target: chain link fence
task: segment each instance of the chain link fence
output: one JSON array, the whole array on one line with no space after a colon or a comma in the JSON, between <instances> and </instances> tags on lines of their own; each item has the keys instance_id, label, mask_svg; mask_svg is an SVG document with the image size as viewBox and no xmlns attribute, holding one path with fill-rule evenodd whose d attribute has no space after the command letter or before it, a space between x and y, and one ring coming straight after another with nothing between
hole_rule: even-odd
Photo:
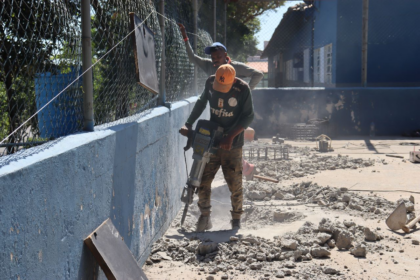
<instances>
[{"instance_id":1,"label":"chain link fence","mask_svg":"<svg viewBox=\"0 0 420 280\"><path fill-rule=\"evenodd\" d=\"M53 140L62 136L81 131L83 127L83 100L81 52L81 0L31 0L25 1L3 0L0 7L0 141L15 131L9 138L0 145L0 157ZM156 97L151 93L136 83L136 73L131 38L123 39L129 32L129 13L133 12L142 19L147 19L144 24L154 32L156 63L159 78L161 68L162 40L158 12L159 0L91 0L92 63L97 63L93 68L94 121L96 125L106 124L135 114L142 110L156 106ZM176 23L183 23L189 32L193 31L193 14L191 1L177 0L179 1L165 1L165 10L166 76L165 81L167 101L171 102L195 95L193 91L194 67L189 61L182 36ZM199 29L192 39L197 41L200 50L212 43L211 37L206 31ZM38 111L45 106L37 115L16 131L15 130ZM48 105L44 106L62 91L61 95ZM113 46L116 46L109 54L99 61ZM78 79L71 87L63 91L68 85ZM199 69L199 77L205 76Z\"/></svg>"},{"instance_id":2,"label":"chain link fence","mask_svg":"<svg viewBox=\"0 0 420 280\"><path fill-rule=\"evenodd\" d=\"M81 69L80 18L80 9L78 1L45 1L41 0L21 1L5 0L0 3L0 113L0 139L2 140L16 129L56 94L65 87L79 75ZM77 131L81 129L82 119L81 105L82 97L81 84L77 83L44 110L15 133L4 143L0 147L0 155L11 154L20 149L39 144L51 139Z\"/></svg>"}]
</instances>

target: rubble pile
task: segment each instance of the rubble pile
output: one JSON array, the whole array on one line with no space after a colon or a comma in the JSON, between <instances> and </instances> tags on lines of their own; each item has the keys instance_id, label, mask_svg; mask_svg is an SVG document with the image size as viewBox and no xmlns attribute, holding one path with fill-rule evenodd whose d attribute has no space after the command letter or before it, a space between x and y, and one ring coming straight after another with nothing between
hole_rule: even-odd
<instances>
[{"instance_id":1,"label":"rubble pile","mask_svg":"<svg viewBox=\"0 0 420 280\"><path fill-rule=\"evenodd\" d=\"M210 275L221 274L223 279L229 279L230 276L242 274L252 275L259 279L281 278L291 275L304 279L330 279L332 275L336 280L345 275L346 271L341 271L336 268L321 266L313 264L300 267L302 263L309 263L315 258L330 258L332 250L347 250L356 257L368 258L368 253L379 253L390 248L379 243L384 237L375 230L357 225L352 221L332 221L324 218L317 226L310 222L306 222L296 233L289 233L283 236L278 236L271 240L255 236L231 236L228 242L218 243L207 240L201 240L196 237L179 240L166 238L159 239L152 248L147 264L152 265L164 260L180 261L191 266L193 270L198 269L199 274Z\"/></svg>"},{"instance_id":2,"label":"rubble pile","mask_svg":"<svg viewBox=\"0 0 420 280\"><path fill-rule=\"evenodd\" d=\"M294 178L317 174L318 172L326 170L349 169L356 169L373 166L375 165L375 160L370 159L354 158L339 155L335 156L329 155L323 156L325 155L310 154L310 155L302 157L298 160L268 160L250 161L257 166L256 172L258 175L271 177L280 180L288 180ZM383 164L386 164L386 161L379 161Z\"/></svg>"},{"instance_id":3,"label":"rubble pile","mask_svg":"<svg viewBox=\"0 0 420 280\"><path fill-rule=\"evenodd\" d=\"M371 196L363 196L356 193L352 192L345 188L323 187L311 181L293 184L288 186L283 186L279 184L263 182L249 181L244 182L244 193L246 198L252 201L291 200L296 200L303 203L316 204L336 210L341 210L363 212L369 216L376 217L385 216L392 212L396 206L403 201L405 202L409 213L414 211L414 205L411 201L402 199L395 203L379 197L375 195Z\"/></svg>"}]
</instances>

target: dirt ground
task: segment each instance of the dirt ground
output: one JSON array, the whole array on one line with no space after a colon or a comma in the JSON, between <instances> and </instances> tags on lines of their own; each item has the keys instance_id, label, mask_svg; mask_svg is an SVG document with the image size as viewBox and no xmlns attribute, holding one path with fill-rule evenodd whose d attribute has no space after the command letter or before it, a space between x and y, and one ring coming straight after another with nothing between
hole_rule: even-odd
<instances>
[{"instance_id":1,"label":"dirt ground","mask_svg":"<svg viewBox=\"0 0 420 280\"><path fill-rule=\"evenodd\" d=\"M230 194L221 174L218 174L212 186L213 190L212 199L213 210L212 215L213 228L207 233L194 233L192 224L187 230L181 230L176 220L162 239L173 240L191 239L210 240L217 243L229 242L231 236L243 237L250 235L272 240L276 237L295 232L308 221L316 225L323 219L328 218L333 222L354 221L360 228L368 227L377 231L384 239L374 242L379 249L370 250L364 258L356 258L347 250L331 249L329 258L314 258L308 262L298 261L294 270L298 271L285 279L322 279L298 273L306 269L320 270L325 267L336 269L340 273L333 275L323 275L328 279L419 279L418 272L420 268L419 246L413 244L413 240L420 240L420 229L405 235L401 230L396 232L389 230L384 221L391 210L386 208L381 215L375 215L364 212L334 209L330 207L322 207L313 203L302 203L302 199L280 200L248 200L244 202L245 208L265 209L256 216L252 216L246 212L242 219L242 228L236 232L230 231ZM415 201L415 211L419 211L420 191L420 165L408 161L409 152L420 147L407 144L412 142L420 144L416 139L393 139L377 137L373 139L353 139L333 140L332 145L334 151L327 154L335 157L339 155L354 158L375 159L375 165L362 168L350 169L323 170L315 174L281 181L277 187L311 181L322 187L347 188L349 193L375 199L382 198L394 203L401 198L407 199L412 195ZM263 268L259 271L250 270L240 271L233 269L210 274L207 266L203 267L200 262L188 263L181 261L162 260L151 265L144 264L143 269L149 279L276 279L275 270L284 268L284 261L264 262ZM273 222L270 216L274 210L296 213L294 217L283 222ZM315 147L315 142L286 141L286 144L298 147ZM301 155L291 153L290 158L295 161L302 161ZM194 218L200 213L192 206L190 218ZM402 155L405 159L390 157L385 155ZM270 139L261 139L258 143L269 143ZM260 161L256 160L251 161L258 167ZM316 155L322 155L314 150L310 152ZM269 213L270 217L266 219L263 213Z\"/></svg>"}]
</instances>

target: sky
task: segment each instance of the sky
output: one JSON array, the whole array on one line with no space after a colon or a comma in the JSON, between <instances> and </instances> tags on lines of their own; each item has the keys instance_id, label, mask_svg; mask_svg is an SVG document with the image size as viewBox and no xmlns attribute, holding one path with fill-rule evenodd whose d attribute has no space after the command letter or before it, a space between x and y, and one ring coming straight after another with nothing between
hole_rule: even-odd
<instances>
[{"instance_id":1,"label":"sky","mask_svg":"<svg viewBox=\"0 0 420 280\"><path fill-rule=\"evenodd\" d=\"M297 1L287 1L284 6L279 8L274 11L269 11L258 17L261 22L261 31L256 34L256 36L259 42L257 46L258 50L263 50L264 47L263 42L265 41L269 41L276 28L280 22L284 14L290 6L293 6L301 2Z\"/></svg>"}]
</instances>

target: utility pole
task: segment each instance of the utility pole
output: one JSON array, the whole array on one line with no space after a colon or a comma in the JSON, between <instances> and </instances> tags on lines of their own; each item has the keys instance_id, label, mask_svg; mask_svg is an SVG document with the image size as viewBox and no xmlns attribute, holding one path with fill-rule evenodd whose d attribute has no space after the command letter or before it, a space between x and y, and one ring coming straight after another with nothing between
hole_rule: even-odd
<instances>
[{"instance_id":1,"label":"utility pole","mask_svg":"<svg viewBox=\"0 0 420 280\"><path fill-rule=\"evenodd\" d=\"M216 42L216 24L217 20L216 15L216 0L214 0L213 3L213 25L214 23L213 30L214 34L213 37L213 41Z\"/></svg>"},{"instance_id":2,"label":"utility pole","mask_svg":"<svg viewBox=\"0 0 420 280\"><path fill-rule=\"evenodd\" d=\"M92 66L91 38L91 29L90 6L90 0L81 0L81 12L82 46L82 63L83 73ZM85 73L83 79L83 130L88 131L94 131L94 125L93 102L93 88L92 69L91 69Z\"/></svg>"},{"instance_id":3,"label":"utility pole","mask_svg":"<svg viewBox=\"0 0 420 280\"><path fill-rule=\"evenodd\" d=\"M166 106L166 89L165 85L166 77L166 62L165 53L166 49L165 38L165 18L163 17L165 14L165 2L164 0L160 0L159 5L159 13L161 14L159 17L159 23L161 31L162 43L161 64L160 80L158 104L162 106Z\"/></svg>"},{"instance_id":4,"label":"utility pole","mask_svg":"<svg viewBox=\"0 0 420 280\"><path fill-rule=\"evenodd\" d=\"M366 87L367 85L367 74L368 52L368 26L369 4L369 0L363 0L362 23L362 62L361 77L361 81L362 87Z\"/></svg>"}]
</instances>

